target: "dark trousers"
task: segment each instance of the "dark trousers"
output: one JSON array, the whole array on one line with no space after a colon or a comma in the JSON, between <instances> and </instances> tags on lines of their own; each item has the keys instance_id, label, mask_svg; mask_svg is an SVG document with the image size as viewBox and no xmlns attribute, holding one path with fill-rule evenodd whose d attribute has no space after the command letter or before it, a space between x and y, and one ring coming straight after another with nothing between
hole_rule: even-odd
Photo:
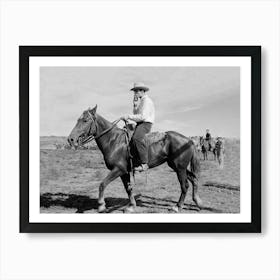
<instances>
[{"instance_id":1,"label":"dark trousers","mask_svg":"<svg viewBox=\"0 0 280 280\"><path fill-rule=\"evenodd\" d=\"M137 124L136 128L132 137L133 143L137 150L139 155L140 160L142 164L148 163L148 148L146 144L146 142L144 138L146 134L150 132L152 127L152 123L147 122L143 122Z\"/></svg>"}]
</instances>

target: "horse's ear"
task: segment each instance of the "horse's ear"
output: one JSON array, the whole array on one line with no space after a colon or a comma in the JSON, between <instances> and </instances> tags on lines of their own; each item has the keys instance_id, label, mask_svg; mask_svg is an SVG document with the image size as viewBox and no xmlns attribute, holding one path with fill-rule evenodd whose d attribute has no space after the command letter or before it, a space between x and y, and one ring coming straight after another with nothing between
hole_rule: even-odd
<instances>
[{"instance_id":1,"label":"horse's ear","mask_svg":"<svg viewBox=\"0 0 280 280\"><path fill-rule=\"evenodd\" d=\"M97 110L97 105L92 109L92 113L95 114Z\"/></svg>"}]
</instances>

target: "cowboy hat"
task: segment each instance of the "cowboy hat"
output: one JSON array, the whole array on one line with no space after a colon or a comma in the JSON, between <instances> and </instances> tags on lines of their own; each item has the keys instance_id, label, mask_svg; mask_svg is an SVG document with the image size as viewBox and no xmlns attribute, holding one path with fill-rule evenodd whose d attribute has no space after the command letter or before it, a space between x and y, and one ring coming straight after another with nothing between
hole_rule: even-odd
<instances>
[{"instance_id":1,"label":"cowboy hat","mask_svg":"<svg viewBox=\"0 0 280 280\"><path fill-rule=\"evenodd\" d=\"M150 89L142 83L140 82L136 83L135 82L133 88L131 88L131 91L134 91L138 89L142 90L147 91Z\"/></svg>"}]
</instances>

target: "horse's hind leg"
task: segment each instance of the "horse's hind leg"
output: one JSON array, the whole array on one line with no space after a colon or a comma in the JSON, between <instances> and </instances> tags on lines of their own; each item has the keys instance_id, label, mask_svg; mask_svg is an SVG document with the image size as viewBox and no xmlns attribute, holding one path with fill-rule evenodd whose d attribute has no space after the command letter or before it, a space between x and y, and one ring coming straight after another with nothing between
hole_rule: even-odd
<instances>
[{"instance_id":1,"label":"horse's hind leg","mask_svg":"<svg viewBox=\"0 0 280 280\"><path fill-rule=\"evenodd\" d=\"M193 190L192 197L193 200L197 206L197 207L202 208L202 201L199 196L198 193L198 186L199 186L197 177L191 172L190 173L187 169L187 177L191 182L193 186Z\"/></svg>"},{"instance_id":2,"label":"horse's hind leg","mask_svg":"<svg viewBox=\"0 0 280 280\"><path fill-rule=\"evenodd\" d=\"M178 170L177 172L177 176L180 183L181 189L181 194L178 202L177 205L172 208L173 211L178 212L182 209L184 202L189 186L189 184L187 178L186 170Z\"/></svg>"},{"instance_id":3,"label":"horse's hind leg","mask_svg":"<svg viewBox=\"0 0 280 280\"><path fill-rule=\"evenodd\" d=\"M136 203L133 192L133 189L130 182L130 174L128 173L121 176L121 179L124 185L126 191L128 195L130 201L129 208L128 206L125 210L125 212L133 212L135 207L136 207Z\"/></svg>"}]
</instances>

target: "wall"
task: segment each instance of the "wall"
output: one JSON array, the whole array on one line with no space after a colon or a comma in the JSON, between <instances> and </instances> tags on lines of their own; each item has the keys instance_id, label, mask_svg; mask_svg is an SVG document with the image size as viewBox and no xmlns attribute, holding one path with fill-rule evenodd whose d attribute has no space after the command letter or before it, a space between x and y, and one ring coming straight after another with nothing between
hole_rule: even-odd
<instances>
[{"instance_id":1,"label":"wall","mask_svg":"<svg viewBox=\"0 0 280 280\"><path fill-rule=\"evenodd\" d=\"M98 1L5 1L1 2L1 61L1 152L0 235L1 279L161 279L279 279L279 221L279 123L279 1L144 1L140 2ZM262 117L263 131L262 135L263 171L262 181L263 219L263 234L189 234L167 235L137 234L133 235L123 234L19 234L18 139L18 45L263 45L262 72Z\"/></svg>"}]
</instances>

